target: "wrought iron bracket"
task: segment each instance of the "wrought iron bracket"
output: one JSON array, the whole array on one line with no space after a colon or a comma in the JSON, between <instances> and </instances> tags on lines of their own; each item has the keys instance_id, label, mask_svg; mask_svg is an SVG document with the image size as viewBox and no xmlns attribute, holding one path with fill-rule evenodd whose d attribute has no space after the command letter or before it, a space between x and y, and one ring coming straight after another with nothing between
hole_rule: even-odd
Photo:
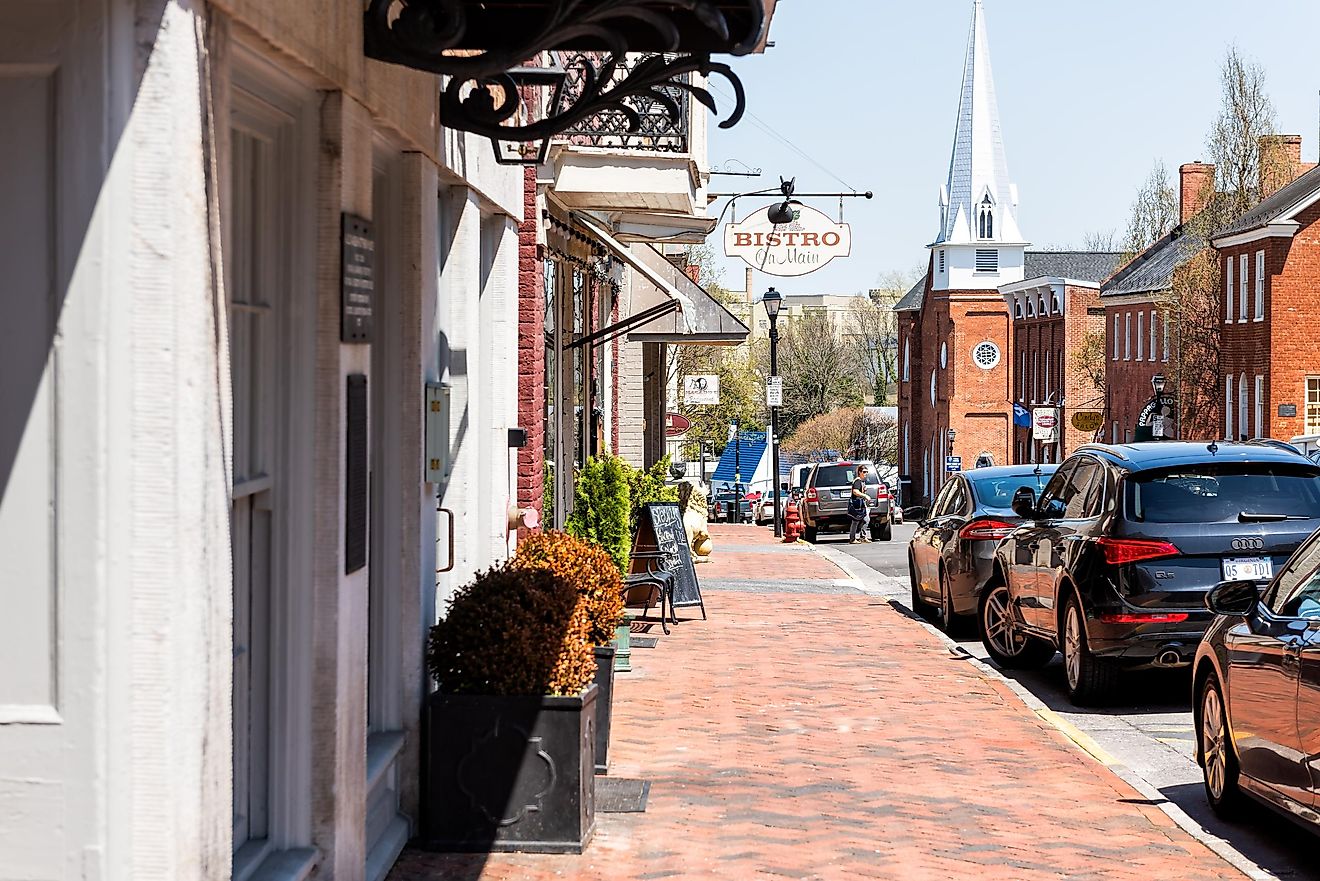
<instances>
[{"instance_id":1,"label":"wrought iron bracket","mask_svg":"<svg viewBox=\"0 0 1320 881\"><path fill-rule=\"evenodd\" d=\"M366 56L449 77L440 99L441 118L447 127L473 132L498 141L536 141L551 138L605 110L621 113L632 133L642 128L641 114L626 102L631 98L655 102L676 123L684 111L672 90L682 89L713 112L719 112L709 91L684 79L689 73L724 77L733 89L736 104L719 126L729 129L741 119L745 109L745 92L729 65L712 60L709 52L690 54L649 54L639 60L624 59L639 46L667 48L667 52L683 52L683 40L673 15L686 14L735 55L754 50L764 27L763 0L744 0L752 27L742 39L734 43L725 14L714 0L548 0L536 26L510 34L506 45L469 46L474 19L482 6L461 0L371 0L363 24ZM565 107L554 102L543 119L506 125L519 114L523 99L515 69L546 51L581 50L566 66L580 68L582 88L565 97Z\"/></svg>"}]
</instances>

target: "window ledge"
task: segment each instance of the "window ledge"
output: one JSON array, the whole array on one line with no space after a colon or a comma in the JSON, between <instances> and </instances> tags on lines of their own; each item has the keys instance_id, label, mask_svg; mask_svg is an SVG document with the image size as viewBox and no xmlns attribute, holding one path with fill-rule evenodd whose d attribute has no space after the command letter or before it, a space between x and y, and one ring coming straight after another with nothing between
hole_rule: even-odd
<instances>
[{"instance_id":1,"label":"window ledge","mask_svg":"<svg viewBox=\"0 0 1320 881\"><path fill-rule=\"evenodd\" d=\"M373 789L381 776L399 754L406 740L406 732L398 731L377 732L369 734L367 746L366 781L368 790Z\"/></svg>"},{"instance_id":2,"label":"window ledge","mask_svg":"<svg viewBox=\"0 0 1320 881\"><path fill-rule=\"evenodd\" d=\"M1255 323L1260 323L1264 321L1264 317L1262 315L1261 317L1257 317L1251 320Z\"/></svg>"},{"instance_id":3,"label":"window ledge","mask_svg":"<svg viewBox=\"0 0 1320 881\"><path fill-rule=\"evenodd\" d=\"M266 840L246 843L234 856L233 881L307 881L318 862L320 853L312 848L302 848L283 850L270 850Z\"/></svg>"}]
</instances>

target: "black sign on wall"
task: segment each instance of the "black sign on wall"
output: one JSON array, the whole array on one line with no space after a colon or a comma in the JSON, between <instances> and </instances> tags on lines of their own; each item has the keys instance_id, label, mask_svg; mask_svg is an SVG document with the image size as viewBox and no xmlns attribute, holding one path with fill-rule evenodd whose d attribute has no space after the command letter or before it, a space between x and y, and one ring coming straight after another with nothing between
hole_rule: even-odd
<instances>
[{"instance_id":1,"label":"black sign on wall","mask_svg":"<svg viewBox=\"0 0 1320 881\"><path fill-rule=\"evenodd\" d=\"M375 281L375 241L371 223L357 216L345 213L341 215L341 253L342 257L341 276L341 343L370 343L372 334Z\"/></svg>"},{"instance_id":2,"label":"black sign on wall","mask_svg":"<svg viewBox=\"0 0 1320 881\"><path fill-rule=\"evenodd\" d=\"M352 573L363 568L367 562L368 516L368 410L367 377L361 373L347 376L345 516L345 573Z\"/></svg>"},{"instance_id":3,"label":"black sign on wall","mask_svg":"<svg viewBox=\"0 0 1320 881\"><path fill-rule=\"evenodd\" d=\"M1288 403L1290 404L1280 404L1278 408L1278 416L1281 418L1297 418L1298 408L1296 404Z\"/></svg>"}]
</instances>

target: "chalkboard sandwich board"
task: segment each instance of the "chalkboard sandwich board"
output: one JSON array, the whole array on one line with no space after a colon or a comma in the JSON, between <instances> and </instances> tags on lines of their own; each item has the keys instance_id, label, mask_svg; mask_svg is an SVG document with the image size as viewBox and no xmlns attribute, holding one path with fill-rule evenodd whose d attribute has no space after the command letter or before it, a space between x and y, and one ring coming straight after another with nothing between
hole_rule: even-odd
<instances>
[{"instance_id":1,"label":"chalkboard sandwich board","mask_svg":"<svg viewBox=\"0 0 1320 881\"><path fill-rule=\"evenodd\" d=\"M700 606L704 619L706 615L704 604L688 544L680 507L677 503L652 503L644 506L634 543L634 550L643 552L658 551L666 556L662 568L674 576L673 606L678 607Z\"/></svg>"}]
</instances>

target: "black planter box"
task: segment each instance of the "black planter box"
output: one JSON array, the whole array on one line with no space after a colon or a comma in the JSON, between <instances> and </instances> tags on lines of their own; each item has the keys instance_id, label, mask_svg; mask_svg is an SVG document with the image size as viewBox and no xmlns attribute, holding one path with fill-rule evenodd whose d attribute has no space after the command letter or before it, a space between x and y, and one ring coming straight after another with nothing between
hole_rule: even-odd
<instances>
[{"instance_id":1,"label":"black planter box","mask_svg":"<svg viewBox=\"0 0 1320 881\"><path fill-rule=\"evenodd\" d=\"M510 697L433 694L427 700L424 722L424 800L421 836L423 846L438 850L472 852L521 851L547 853L581 853L594 833L594 777L598 688L593 684L579 697Z\"/></svg>"},{"instance_id":2,"label":"black planter box","mask_svg":"<svg viewBox=\"0 0 1320 881\"><path fill-rule=\"evenodd\" d=\"M598 692L596 699L595 774L608 774L608 752L611 726L612 704L612 692L614 673L615 646L610 645L595 647L596 671L595 682Z\"/></svg>"}]
</instances>

